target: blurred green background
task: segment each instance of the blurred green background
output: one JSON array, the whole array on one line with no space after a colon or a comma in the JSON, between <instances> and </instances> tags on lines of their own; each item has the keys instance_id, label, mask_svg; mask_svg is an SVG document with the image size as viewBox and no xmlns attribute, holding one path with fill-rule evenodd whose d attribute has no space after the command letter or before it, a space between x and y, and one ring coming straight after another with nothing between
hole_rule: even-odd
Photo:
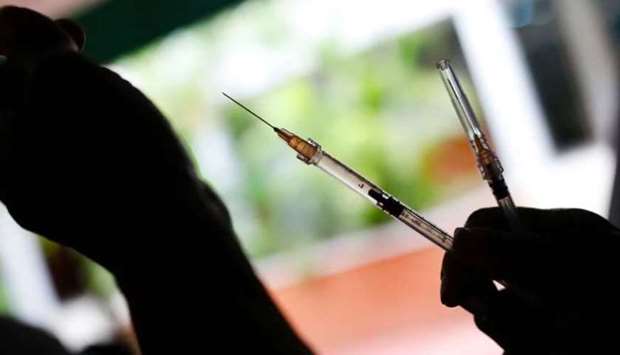
<instances>
[{"instance_id":1,"label":"blurred green background","mask_svg":"<svg viewBox=\"0 0 620 355\"><path fill-rule=\"evenodd\" d=\"M415 209L425 210L480 183L469 148L435 68L435 62L442 58L451 58L469 92L473 93L453 25L448 19L408 30L388 31L367 30L365 23L342 26L323 19L325 12L298 13L284 1L246 1L198 21L205 9L192 13L186 8L170 18L170 23L151 23L147 15L140 18L140 23L131 22L136 12L143 13L145 5L130 6L119 2L111 2L78 18L89 34L86 55L101 61L117 58L106 64L144 92L168 117L188 148L203 176L222 197L230 210L237 233L246 251L254 261L282 254L303 252L302 270L316 259L308 247L355 231L370 231L373 237L381 238L381 233L372 233L372 229L390 222L388 217L365 200L325 174L298 161L293 152L268 129L221 95L222 90L240 100L275 124L321 142L323 148ZM108 272L78 254L41 239L41 244L55 291L61 300L72 299L86 291L106 299L115 292L114 281ZM0 313L10 312L12 308L0 279ZM149 26L116 41L108 40L147 22ZM108 33L110 18L120 17L116 35ZM181 23L193 23L169 33L170 28ZM128 49L145 42L150 43L126 53ZM152 9L163 17L165 8ZM213 4L215 10L228 2Z\"/></svg>"},{"instance_id":2,"label":"blurred green background","mask_svg":"<svg viewBox=\"0 0 620 355\"><path fill-rule=\"evenodd\" d=\"M116 61L112 66L146 93L164 112L184 138L204 176L222 196L231 210L236 229L248 252L256 258L304 247L318 240L330 238L349 231L368 228L385 223L389 218L366 201L316 169L306 167L294 158L294 154L261 123L219 95L229 88L214 85L215 68L225 67L231 59L222 54L230 42L239 42L239 37L284 56L300 46L294 30L286 31L287 23L269 8L269 3L253 2L243 6L252 7L252 18L244 16L247 9L241 8L179 32L173 36ZM265 78L260 88L250 93L228 92L277 125L318 141L334 155L416 209L425 209L468 188L478 182L473 160L434 64L440 57L456 58L457 69L463 69L459 47L451 23L445 21L415 32L382 38L360 49L344 49L336 36L327 36L307 45L313 49L313 63L280 78ZM240 66L237 72L219 82L234 81L243 83L249 75ZM237 33L239 21L245 21L242 34Z\"/></svg>"}]
</instances>

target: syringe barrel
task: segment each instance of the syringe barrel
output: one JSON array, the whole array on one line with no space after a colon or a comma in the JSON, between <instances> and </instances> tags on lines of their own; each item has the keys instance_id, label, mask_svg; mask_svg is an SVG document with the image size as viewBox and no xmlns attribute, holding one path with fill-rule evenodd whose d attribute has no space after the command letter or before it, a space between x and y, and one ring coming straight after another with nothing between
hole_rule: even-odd
<instances>
[{"instance_id":1,"label":"syringe barrel","mask_svg":"<svg viewBox=\"0 0 620 355\"><path fill-rule=\"evenodd\" d=\"M468 138L472 143L477 138L484 138L477 119L469 101L463 90L461 85L451 66L447 60L441 60L436 64L441 77L448 92L460 122L466 132Z\"/></svg>"},{"instance_id":2,"label":"syringe barrel","mask_svg":"<svg viewBox=\"0 0 620 355\"><path fill-rule=\"evenodd\" d=\"M450 64L447 60L442 60L437 63L437 68L451 100L460 122L464 129L470 142L473 151L476 157L478 167L482 176L487 182L493 193L496 199L498 206L502 208L507 219L513 230L519 230L519 224L517 211L503 176L503 168L499 160L487 142L483 132L469 101L459 81Z\"/></svg>"},{"instance_id":3,"label":"syringe barrel","mask_svg":"<svg viewBox=\"0 0 620 355\"><path fill-rule=\"evenodd\" d=\"M448 234L427 220L414 210L399 201L384 191L379 187L323 150L319 148L317 155L311 160L310 164L315 165L320 169L343 183L348 187L370 201L387 214L400 221L416 231L438 246L445 250L450 250L452 247L452 237Z\"/></svg>"}]
</instances>

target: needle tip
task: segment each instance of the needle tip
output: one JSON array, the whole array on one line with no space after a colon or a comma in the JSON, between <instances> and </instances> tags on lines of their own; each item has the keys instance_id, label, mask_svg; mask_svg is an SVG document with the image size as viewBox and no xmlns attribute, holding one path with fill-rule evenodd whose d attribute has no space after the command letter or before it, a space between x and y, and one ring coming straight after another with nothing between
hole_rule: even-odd
<instances>
[{"instance_id":1,"label":"needle tip","mask_svg":"<svg viewBox=\"0 0 620 355\"><path fill-rule=\"evenodd\" d=\"M273 129L277 132L277 128L272 125L260 116L248 108L247 107L231 97L224 92L222 92L223 95L236 104L255 117Z\"/></svg>"}]
</instances>

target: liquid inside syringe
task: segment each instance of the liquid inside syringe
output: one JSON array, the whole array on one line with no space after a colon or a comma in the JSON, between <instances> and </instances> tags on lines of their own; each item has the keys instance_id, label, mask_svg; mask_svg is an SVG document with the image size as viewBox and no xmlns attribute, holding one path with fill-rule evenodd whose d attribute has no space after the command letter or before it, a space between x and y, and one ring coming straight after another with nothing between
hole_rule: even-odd
<instances>
[{"instance_id":1,"label":"liquid inside syringe","mask_svg":"<svg viewBox=\"0 0 620 355\"><path fill-rule=\"evenodd\" d=\"M309 165L313 165L335 178L371 202L386 213L413 229L444 250L450 250L452 246L452 237L419 214L349 167L330 155L317 143L310 139L306 140L283 128L279 128L272 125L243 105L224 93L223 94L228 98L262 121L267 125L296 152L298 159Z\"/></svg>"}]
</instances>

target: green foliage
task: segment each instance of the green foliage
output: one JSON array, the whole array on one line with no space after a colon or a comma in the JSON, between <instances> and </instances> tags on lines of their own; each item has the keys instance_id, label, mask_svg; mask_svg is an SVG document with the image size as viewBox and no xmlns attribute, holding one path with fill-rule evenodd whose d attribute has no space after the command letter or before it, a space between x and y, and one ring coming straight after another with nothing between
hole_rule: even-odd
<instances>
[{"instance_id":1,"label":"green foliage","mask_svg":"<svg viewBox=\"0 0 620 355\"><path fill-rule=\"evenodd\" d=\"M3 288L1 281L0 283L0 314L7 314L9 310L9 305L7 297L5 291L4 286Z\"/></svg>"},{"instance_id":2,"label":"green foliage","mask_svg":"<svg viewBox=\"0 0 620 355\"><path fill-rule=\"evenodd\" d=\"M99 296L104 299L108 299L111 294L116 288L116 284L114 278L110 272L97 264L89 260L85 259L84 262L84 266L87 271L87 283L89 288L95 295Z\"/></svg>"},{"instance_id":3,"label":"green foliage","mask_svg":"<svg viewBox=\"0 0 620 355\"><path fill-rule=\"evenodd\" d=\"M440 142L442 138L458 132L457 120L447 118L448 125L437 124L437 113L446 118L451 115L441 84L432 67L419 67L419 49L434 37L415 34L406 37L397 45L386 43L354 56L340 56L330 50L320 66L309 74L294 79L249 101L249 105L279 124L303 135L308 133L322 143L327 150L415 208L424 209L439 201L442 189L419 167L418 162L422 153ZM285 249L354 229L364 228L385 222L388 217L361 198L323 174L301 165L289 156L290 152L259 123L240 111L227 109L226 120L233 128L240 158L247 163L246 195L258 213L263 228L260 237L248 248L257 255L264 255L271 251Z\"/></svg>"},{"instance_id":4,"label":"green foliage","mask_svg":"<svg viewBox=\"0 0 620 355\"><path fill-rule=\"evenodd\" d=\"M353 53L344 50L335 39L328 39L313 47L314 65L308 70L275 82L250 97L240 97L245 104L277 126L284 127L304 137L314 137L329 152L414 208L425 209L439 202L456 189L446 188L445 182L436 182L429 169L422 166L422 159L448 139L462 134L434 65L434 60L455 55L454 34L450 24L445 22L421 31L383 40L369 48ZM387 221L388 217L365 200L318 170L299 163L292 152L261 123L232 103L215 105L206 93L210 88L202 78L212 75L208 64L217 62L215 53L228 45L229 35L251 47L255 42L247 38L258 38L262 45L281 52L288 48L300 49L294 34L284 31L285 21L273 14L267 3L251 3L253 22L234 27L248 18L217 18L209 25L201 26L180 35L185 52L181 78L167 67L174 57L169 51L180 50L169 43L162 43L125 60L122 65L141 78L141 86L172 120L174 125L197 153L205 138L197 132L220 130L228 137L232 148L236 172L225 181L211 181L232 210L236 228L248 252L258 257L302 247L315 241L353 230L372 227ZM202 168L209 180L213 168ZM250 10L242 7L238 11L242 14ZM468 185L456 184L457 189Z\"/></svg>"}]
</instances>

